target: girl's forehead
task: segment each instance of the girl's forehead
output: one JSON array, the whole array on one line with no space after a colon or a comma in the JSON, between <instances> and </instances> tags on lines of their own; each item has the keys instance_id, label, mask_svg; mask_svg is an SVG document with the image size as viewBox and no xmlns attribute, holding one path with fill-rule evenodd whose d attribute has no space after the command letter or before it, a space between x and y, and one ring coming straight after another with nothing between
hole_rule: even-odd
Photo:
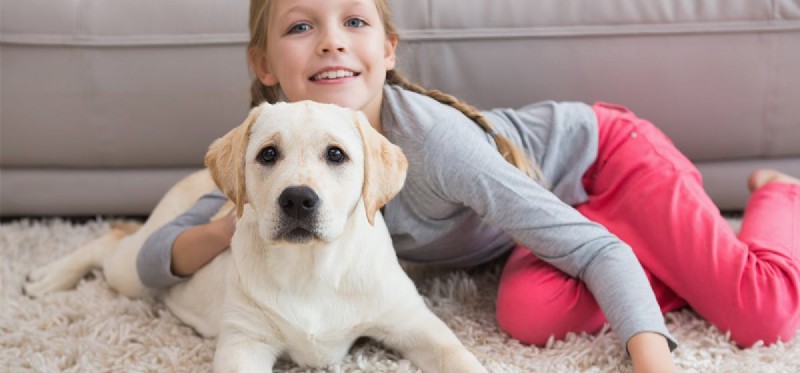
<instances>
[{"instance_id":1,"label":"girl's forehead","mask_svg":"<svg viewBox=\"0 0 800 373\"><path fill-rule=\"evenodd\" d=\"M343 8L364 8L367 10L377 10L375 0L273 0L271 6L273 12L280 13L287 13L300 10L318 10L322 9L326 10L332 7ZM323 7L319 6L321 5L326 5Z\"/></svg>"}]
</instances>

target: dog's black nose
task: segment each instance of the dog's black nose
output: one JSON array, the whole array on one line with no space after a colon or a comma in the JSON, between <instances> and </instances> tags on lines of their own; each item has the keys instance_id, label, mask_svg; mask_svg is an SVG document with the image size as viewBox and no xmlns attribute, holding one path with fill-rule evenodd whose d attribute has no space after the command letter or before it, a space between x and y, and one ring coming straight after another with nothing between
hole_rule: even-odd
<instances>
[{"instance_id":1,"label":"dog's black nose","mask_svg":"<svg viewBox=\"0 0 800 373\"><path fill-rule=\"evenodd\" d=\"M286 188L279 197L278 202L282 210L286 215L300 219L306 218L312 213L316 211L319 205L319 197L309 186L299 186Z\"/></svg>"}]
</instances>

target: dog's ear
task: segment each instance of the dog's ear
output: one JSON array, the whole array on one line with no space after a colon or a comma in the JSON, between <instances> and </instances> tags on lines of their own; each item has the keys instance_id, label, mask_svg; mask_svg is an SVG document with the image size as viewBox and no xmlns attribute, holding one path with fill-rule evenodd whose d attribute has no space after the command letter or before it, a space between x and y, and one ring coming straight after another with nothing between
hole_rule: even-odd
<instances>
[{"instance_id":1,"label":"dog's ear","mask_svg":"<svg viewBox=\"0 0 800 373\"><path fill-rule=\"evenodd\" d=\"M374 217L377 211L399 192L404 184L408 163L405 156L399 147L391 143L382 135L372 127L364 114L360 111L355 113L355 123L364 143L364 181L362 189L362 197L365 205L367 217L370 224L374 224Z\"/></svg>"},{"instance_id":2,"label":"dog's ear","mask_svg":"<svg viewBox=\"0 0 800 373\"><path fill-rule=\"evenodd\" d=\"M205 157L205 165L210 171L213 180L220 189L236 206L237 217L241 217L244 205L247 201L245 186L245 153L249 139L252 126L261 112L261 107L254 107L243 123L212 143Z\"/></svg>"}]
</instances>

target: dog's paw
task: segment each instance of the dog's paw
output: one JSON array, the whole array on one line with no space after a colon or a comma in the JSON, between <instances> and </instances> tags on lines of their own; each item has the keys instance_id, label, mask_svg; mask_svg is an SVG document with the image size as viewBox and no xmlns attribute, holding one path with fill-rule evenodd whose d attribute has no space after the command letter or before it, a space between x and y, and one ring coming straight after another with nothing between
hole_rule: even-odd
<instances>
[{"instance_id":1,"label":"dog's paw","mask_svg":"<svg viewBox=\"0 0 800 373\"><path fill-rule=\"evenodd\" d=\"M78 281L82 278L85 273L72 267L69 262L65 262L63 259L31 271L27 276L22 288L23 294L34 297L38 297L50 293L73 288Z\"/></svg>"}]
</instances>

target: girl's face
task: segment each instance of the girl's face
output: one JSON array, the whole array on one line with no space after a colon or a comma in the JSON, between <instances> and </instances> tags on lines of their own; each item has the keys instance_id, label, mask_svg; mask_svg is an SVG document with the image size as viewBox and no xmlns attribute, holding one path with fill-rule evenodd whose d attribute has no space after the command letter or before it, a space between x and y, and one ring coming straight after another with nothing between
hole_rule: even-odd
<instances>
[{"instance_id":1,"label":"girl's face","mask_svg":"<svg viewBox=\"0 0 800 373\"><path fill-rule=\"evenodd\" d=\"M386 72L395 67L396 36L387 37L374 0L276 0L272 5L268 26L268 35L266 57L256 64L255 69L261 82L268 86L279 84L289 101L311 100L365 111L370 117L379 112Z\"/></svg>"}]
</instances>

